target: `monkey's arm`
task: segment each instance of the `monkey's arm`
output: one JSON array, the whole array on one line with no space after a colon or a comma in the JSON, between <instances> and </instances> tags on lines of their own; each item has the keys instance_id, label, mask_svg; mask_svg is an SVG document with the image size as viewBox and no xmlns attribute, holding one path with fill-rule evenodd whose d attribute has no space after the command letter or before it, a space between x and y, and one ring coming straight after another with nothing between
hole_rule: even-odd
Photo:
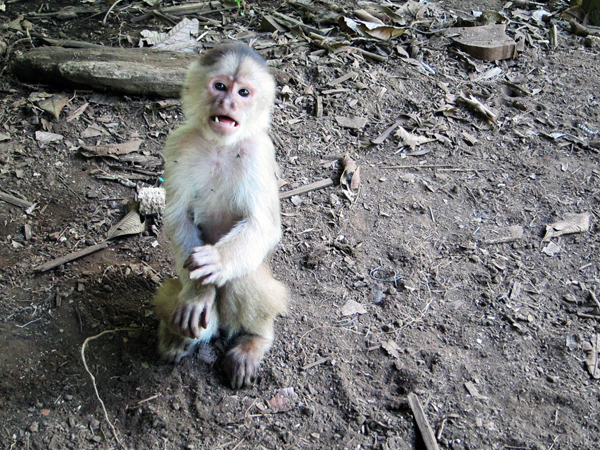
<instances>
[{"instance_id":1,"label":"monkey's arm","mask_svg":"<svg viewBox=\"0 0 600 450\"><path fill-rule=\"evenodd\" d=\"M229 280L246 275L256 270L279 241L281 237L281 227L277 181L275 177L276 164L273 157L259 161L248 168L248 177L241 183L236 196L243 212L241 220L213 246L207 245L195 248L183 267L190 269L190 279L203 279L203 284L215 284L220 287Z\"/></svg>"}]
</instances>

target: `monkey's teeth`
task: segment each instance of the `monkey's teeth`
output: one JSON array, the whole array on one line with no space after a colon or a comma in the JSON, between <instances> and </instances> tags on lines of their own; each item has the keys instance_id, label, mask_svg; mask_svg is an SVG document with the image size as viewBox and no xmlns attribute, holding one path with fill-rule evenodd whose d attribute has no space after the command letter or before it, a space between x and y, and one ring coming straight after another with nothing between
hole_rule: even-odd
<instances>
[{"instance_id":1,"label":"monkey's teeth","mask_svg":"<svg viewBox=\"0 0 600 450\"><path fill-rule=\"evenodd\" d=\"M216 115L215 119L214 119L216 123L220 123L218 115L217 117Z\"/></svg>"}]
</instances>

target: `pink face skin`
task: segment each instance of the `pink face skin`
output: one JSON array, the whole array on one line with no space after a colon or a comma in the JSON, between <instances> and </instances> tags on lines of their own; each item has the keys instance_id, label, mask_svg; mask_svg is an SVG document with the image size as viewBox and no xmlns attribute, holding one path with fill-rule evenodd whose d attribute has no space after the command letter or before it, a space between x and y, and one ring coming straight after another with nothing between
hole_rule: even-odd
<instances>
[{"instance_id":1,"label":"pink face skin","mask_svg":"<svg viewBox=\"0 0 600 450\"><path fill-rule=\"evenodd\" d=\"M207 89L211 105L211 114L209 118L209 125L212 131L221 136L230 136L239 131L247 114L252 109L255 94L254 87L251 83L229 76L221 75L217 75L209 79Z\"/></svg>"}]
</instances>

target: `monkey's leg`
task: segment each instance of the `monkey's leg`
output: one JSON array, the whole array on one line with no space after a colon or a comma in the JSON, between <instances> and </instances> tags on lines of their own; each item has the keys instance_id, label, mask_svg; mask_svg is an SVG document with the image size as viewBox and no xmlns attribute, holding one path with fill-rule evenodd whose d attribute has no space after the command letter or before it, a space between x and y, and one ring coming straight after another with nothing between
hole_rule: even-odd
<instances>
[{"instance_id":1,"label":"monkey's leg","mask_svg":"<svg viewBox=\"0 0 600 450\"><path fill-rule=\"evenodd\" d=\"M218 323L218 317L214 300L215 291L212 287L193 290L182 288L181 282L176 279L166 279L158 290L154 298L157 316L160 320L159 331L159 352L164 360L170 363L177 363L184 357L190 354L199 343L208 342L217 331ZM183 332L179 323L174 323L174 316L179 318L183 315L187 317L186 322L191 325ZM183 333L190 334L191 328L197 328L202 320L204 320L203 329L198 329L192 337Z\"/></svg>"},{"instance_id":2,"label":"monkey's leg","mask_svg":"<svg viewBox=\"0 0 600 450\"><path fill-rule=\"evenodd\" d=\"M224 363L224 370L230 381L231 387L235 389L250 385L256 378L260 364L266 352L271 348L274 337L274 321L277 315L285 314L288 294L284 284L274 279L267 264L263 263L255 272L245 277L232 280L223 287L219 294L219 312L221 323L228 331L230 336L237 336L232 347L225 356Z\"/></svg>"}]
</instances>

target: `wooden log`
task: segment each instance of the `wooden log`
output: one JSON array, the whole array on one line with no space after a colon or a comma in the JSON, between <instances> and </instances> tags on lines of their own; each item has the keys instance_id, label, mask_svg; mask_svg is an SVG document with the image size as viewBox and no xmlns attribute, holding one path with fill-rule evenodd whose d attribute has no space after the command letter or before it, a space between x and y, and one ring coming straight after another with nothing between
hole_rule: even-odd
<instances>
[{"instance_id":1,"label":"wooden log","mask_svg":"<svg viewBox=\"0 0 600 450\"><path fill-rule=\"evenodd\" d=\"M16 58L12 65L12 73L23 82L55 85L60 87L73 89L80 88L124 94L172 98L179 97L187 68L197 58L197 54L141 49L126 49L106 47L102 49L94 48L85 48L75 49L56 47L41 47L25 53Z\"/></svg>"}]
</instances>

